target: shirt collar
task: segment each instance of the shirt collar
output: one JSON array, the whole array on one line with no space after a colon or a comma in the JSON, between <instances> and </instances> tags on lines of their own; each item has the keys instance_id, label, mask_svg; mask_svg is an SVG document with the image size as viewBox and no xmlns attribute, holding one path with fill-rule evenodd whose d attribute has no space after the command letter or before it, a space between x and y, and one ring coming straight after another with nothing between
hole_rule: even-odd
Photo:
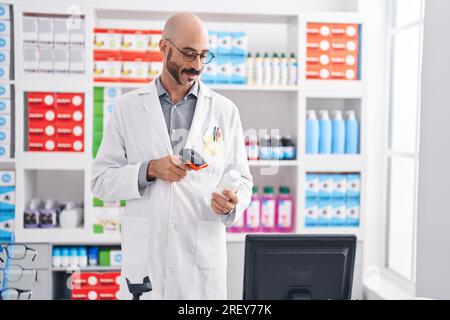
<instances>
[{"instance_id":1,"label":"shirt collar","mask_svg":"<svg viewBox=\"0 0 450 320\"><path fill-rule=\"evenodd\" d=\"M170 96L165 88L162 84L161 80L159 75L156 79L156 84L158 96L160 97L164 95ZM191 94L197 98L198 96L199 90L199 86L198 81L197 79L191 87L189 91L184 98L186 101L186 98L190 96Z\"/></svg>"}]
</instances>

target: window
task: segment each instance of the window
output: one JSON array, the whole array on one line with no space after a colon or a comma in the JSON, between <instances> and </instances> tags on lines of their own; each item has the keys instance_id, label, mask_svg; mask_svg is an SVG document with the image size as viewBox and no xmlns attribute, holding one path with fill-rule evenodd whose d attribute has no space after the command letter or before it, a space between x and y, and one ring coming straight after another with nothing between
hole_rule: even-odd
<instances>
[{"instance_id":1,"label":"window","mask_svg":"<svg viewBox=\"0 0 450 320\"><path fill-rule=\"evenodd\" d=\"M386 194L386 211L387 215L386 236L385 267L410 283L415 283L416 218L418 171L420 105L420 92L422 49L422 37L425 0L392 0L390 10L390 26L389 36L391 52L390 69L390 120L389 139L387 147L387 160L388 170Z\"/></svg>"}]
</instances>

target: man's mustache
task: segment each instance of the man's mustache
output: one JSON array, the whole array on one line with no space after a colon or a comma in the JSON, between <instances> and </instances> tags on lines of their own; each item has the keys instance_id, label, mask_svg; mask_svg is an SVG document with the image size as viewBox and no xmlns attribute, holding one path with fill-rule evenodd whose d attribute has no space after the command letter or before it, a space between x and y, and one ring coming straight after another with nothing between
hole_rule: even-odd
<instances>
[{"instance_id":1,"label":"man's mustache","mask_svg":"<svg viewBox=\"0 0 450 320\"><path fill-rule=\"evenodd\" d=\"M196 75L200 75L201 71L202 70L197 70L192 68L190 69L184 69L183 68L182 73L188 73Z\"/></svg>"}]
</instances>

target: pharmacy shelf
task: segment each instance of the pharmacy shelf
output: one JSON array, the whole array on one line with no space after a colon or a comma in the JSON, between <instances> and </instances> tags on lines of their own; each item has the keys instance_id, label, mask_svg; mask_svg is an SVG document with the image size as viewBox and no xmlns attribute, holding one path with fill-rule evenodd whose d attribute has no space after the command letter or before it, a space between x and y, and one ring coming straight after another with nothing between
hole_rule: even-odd
<instances>
[{"instance_id":1,"label":"pharmacy shelf","mask_svg":"<svg viewBox=\"0 0 450 320\"><path fill-rule=\"evenodd\" d=\"M364 158L360 155L306 155L303 160L304 168L306 172L361 172L364 168Z\"/></svg>"},{"instance_id":2,"label":"pharmacy shelf","mask_svg":"<svg viewBox=\"0 0 450 320\"><path fill-rule=\"evenodd\" d=\"M299 161L295 160L278 160L280 161L274 160L252 160L248 162L251 167L272 167L276 166L285 167L297 166L299 165Z\"/></svg>"},{"instance_id":3,"label":"pharmacy shelf","mask_svg":"<svg viewBox=\"0 0 450 320\"><path fill-rule=\"evenodd\" d=\"M23 152L15 161L17 165L24 169L48 169L71 170L82 170L87 169L90 164L90 160L87 154L83 153L54 152L53 152Z\"/></svg>"},{"instance_id":4,"label":"pharmacy shelf","mask_svg":"<svg viewBox=\"0 0 450 320\"><path fill-rule=\"evenodd\" d=\"M69 273L74 272L79 272L100 271L119 271L121 270L121 266L87 266L81 267L75 266L77 267L53 267L52 266L51 271L56 272L65 272Z\"/></svg>"},{"instance_id":5,"label":"pharmacy shelf","mask_svg":"<svg viewBox=\"0 0 450 320\"><path fill-rule=\"evenodd\" d=\"M269 92L298 92L299 88L298 86L273 86L275 87L267 86L250 86L244 85L222 84L206 84L210 89L218 91L246 91ZM115 82L92 82L92 86L97 87L110 87L125 88L134 89L139 88L146 85L148 83L137 83Z\"/></svg>"},{"instance_id":6,"label":"pharmacy shelf","mask_svg":"<svg viewBox=\"0 0 450 320\"><path fill-rule=\"evenodd\" d=\"M298 233L308 235L312 234L325 235L354 235L356 236L358 241L363 241L364 239L364 233L361 227L302 227L300 232Z\"/></svg>"}]
</instances>

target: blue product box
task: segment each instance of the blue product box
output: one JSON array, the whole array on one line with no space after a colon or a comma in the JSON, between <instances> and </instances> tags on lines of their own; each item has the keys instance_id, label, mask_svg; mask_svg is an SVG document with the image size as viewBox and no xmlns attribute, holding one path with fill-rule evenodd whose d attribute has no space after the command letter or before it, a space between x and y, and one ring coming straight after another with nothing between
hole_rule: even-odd
<instances>
[{"instance_id":1,"label":"blue product box","mask_svg":"<svg viewBox=\"0 0 450 320\"><path fill-rule=\"evenodd\" d=\"M354 227L358 227L360 223L360 202L358 198L347 198L346 201L346 220L345 225L347 226Z\"/></svg>"},{"instance_id":2,"label":"blue product box","mask_svg":"<svg viewBox=\"0 0 450 320\"><path fill-rule=\"evenodd\" d=\"M3 186L5 187L0 187L0 212L8 211L9 212L14 212L15 208L15 187L13 186Z\"/></svg>"},{"instance_id":3,"label":"blue product box","mask_svg":"<svg viewBox=\"0 0 450 320\"><path fill-rule=\"evenodd\" d=\"M331 225L332 207L332 203L331 198L319 198L318 203L318 214L317 225L320 226L324 227L329 226Z\"/></svg>"},{"instance_id":4,"label":"blue product box","mask_svg":"<svg viewBox=\"0 0 450 320\"><path fill-rule=\"evenodd\" d=\"M319 189L319 175L317 174L306 174L306 188L305 186L306 192L306 197L314 198L318 197Z\"/></svg>"},{"instance_id":5,"label":"blue product box","mask_svg":"<svg viewBox=\"0 0 450 320\"><path fill-rule=\"evenodd\" d=\"M227 32L218 32L217 35L217 49L216 51L218 55L231 55L232 43L232 38L231 33Z\"/></svg>"},{"instance_id":6,"label":"blue product box","mask_svg":"<svg viewBox=\"0 0 450 320\"><path fill-rule=\"evenodd\" d=\"M248 42L246 33L244 32L233 32L231 33L232 41L231 54L234 56L239 56L246 57L247 53Z\"/></svg>"},{"instance_id":7,"label":"blue product box","mask_svg":"<svg viewBox=\"0 0 450 320\"><path fill-rule=\"evenodd\" d=\"M347 177L347 192L346 197L351 198L359 198L360 196L360 174L348 174Z\"/></svg>"},{"instance_id":8,"label":"blue product box","mask_svg":"<svg viewBox=\"0 0 450 320\"><path fill-rule=\"evenodd\" d=\"M240 57L232 56L231 61L232 59L232 72L231 83L234 84L245 84L246 82L245 56Z\"/></svg>"},{"instance_id":9,"label":"blue product box","mask_svg":"<svg viewBox=\"0 0 450 320\"><path fill-rule=\"evenodd\" d=\"M317 225L318 211L318 207L317 198L306 198L305 217L305 227L313 227Z\"/></svg>"},{"instance_id":10,"label":"blue product box","mask_svg":"<svg viewBox=\"0 0 450 320\"><path fill-rule=\"evenodd\" d=\"M346 221L346 205L345 198L333 198L332 201L332 212L331 225L334 226L344 226Z\"/></svg>"},{"instance_id":11,"label":"blue product box","mask_svg":"<svg viewBox=\"0 0 450 320\"><path fill-rule=\"evenodd\" d=\"M220 55L217 59L217 72L216 83L223 84L227 84L231 83L232 69L232 65L231 58L230 56L226 56Z\"/></svg>"},{"instance_id":12,"label":"blue product box","mask_svg":"<svg viewBox=\"0 0 450 320\"><path fill-rule=\"evenodd\" d=\"M14 212L6 212L0 211L0 244L11 243L13 238L14 224Z\"/></svg>"},{"instance_id":13,"label":"blue product box","mask_svg":"<svg viewBox=\"0 0 450 320\"><path fill-rule=\"evenodd\" d=\"M216 82L217 76L217 63L216 59L213 59L210 63L206 64L203 71L201 75L201 78L204 83L212 84Z\"/></svg>"},{"instance_id":14,"label":"blue product box","mask_svg":"<svg viewBox=\"0 0 450 320\"><path fill-rule=\"evenodd\" d=\"M346 175L342 174L334 174L333 177L333 189L332 194L333 198L344 198L346 197L347 187L346 188L347 183L347 179Z\"/></svg>"},{"instance_id":15,"label":"blue product box","mask_svg":"<svg viewBox=\"0 0 450 320\"><path fill-rule=\"evenodd\" d=\"M333 175L329 174L323 174L319 175L319 198L330 198L332 197L333 189Z\"/></svg>"}]
</instances>

